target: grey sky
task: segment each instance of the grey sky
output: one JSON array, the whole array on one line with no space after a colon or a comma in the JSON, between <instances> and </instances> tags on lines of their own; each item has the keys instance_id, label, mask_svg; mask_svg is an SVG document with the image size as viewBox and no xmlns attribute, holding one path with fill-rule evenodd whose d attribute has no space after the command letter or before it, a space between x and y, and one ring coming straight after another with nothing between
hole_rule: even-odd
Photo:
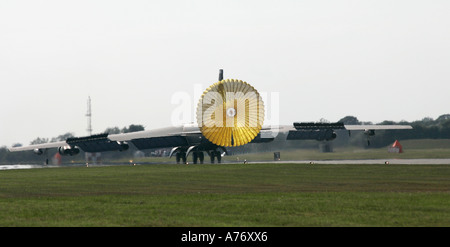
<instances>
[{"instance_id":1,"label":"grey sky","mask_svg":"<svg viewBox=\"0 0 450 247\"><path fill-rule=\"evenodd\" d=\"M270 1L211 1L9 1L1 0L0 5L0 145L27 144L37 137L51 138L71 131L77 136L86 136L86 102L89 95L92 99L93 125L94 133L100 133L108 127L142 124L148 129L171 125L171 114L178 105L170 103L174 92L185 92L192 95L193 113L198 99L194 99L195 84L202 84L203 90L218 80L218 69L224 68L225 78L245 80L261 92L279 92L279 124L291 124L295 121L318 121L323 118L334 122L347 115L356 116L359 120L377 123L384 120L409 121L450 113L450 14L450 1L288 1L284 0Z\"/></svg>"}]
</instances>

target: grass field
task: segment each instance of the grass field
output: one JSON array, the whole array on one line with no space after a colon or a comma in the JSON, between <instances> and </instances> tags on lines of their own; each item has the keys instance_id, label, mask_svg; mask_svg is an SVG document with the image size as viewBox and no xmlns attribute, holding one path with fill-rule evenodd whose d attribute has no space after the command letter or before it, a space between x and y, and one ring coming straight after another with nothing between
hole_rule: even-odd
<instances>
[{"instance_id":1,"label":"grass field","mask_svg":"<svg viewBox=\"0 0 450 247\"><path fill-rule=\"evenodd\" d=\"M49 168L0 171L0 226L450 226L450 167L446 165L321 165L278 163L274 164L170 165L127 165Z\"/></svg>"}]
</instances>

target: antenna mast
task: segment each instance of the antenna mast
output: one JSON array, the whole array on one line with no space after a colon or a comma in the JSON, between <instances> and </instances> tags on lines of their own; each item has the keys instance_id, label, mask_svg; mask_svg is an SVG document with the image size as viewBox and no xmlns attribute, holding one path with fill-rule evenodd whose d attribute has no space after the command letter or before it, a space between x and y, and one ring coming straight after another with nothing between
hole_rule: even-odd
<instances>
[{"instance_id":1,"label":"antenna mast","mask_svg":"<svg viewBox=\"0 0 450 247\"><path fill-rule=\"evenodd\" d=\"M91 99L89 95L87 105L87 111L86 115L87 119L87 130L89 135L92 135L92 131L91 118L92 114L91 109Z\"/></svg>"}]
</instances>

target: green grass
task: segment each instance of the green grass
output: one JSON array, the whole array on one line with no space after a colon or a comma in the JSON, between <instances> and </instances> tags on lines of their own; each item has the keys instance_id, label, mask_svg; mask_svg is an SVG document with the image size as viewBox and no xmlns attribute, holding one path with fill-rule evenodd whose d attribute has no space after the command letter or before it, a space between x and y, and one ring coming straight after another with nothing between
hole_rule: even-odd
<instances>
[{"instance_id":1,"label":"green grass","mask_svg":"<svg viewBox=\"0 0 450 247\"><path fill-rule=\"evenodd\" d=\"M204 165L155 165L88 167L69 167L0 171L0 226L450 226L450 167L446 165L333 165L282 164L243 164Z\"/></svg>"},{"instance_id":2,"label":"green grass","mask_svg":"<svg viewBox=\"0 0 450 247\"><path fill-rule=\"evenodd\" d=\"M316 150L288 150L280 151L282 161L311 160L339 160L348 159L352 160L357 159L417 159L422 158L427 159L431 158L435 159L440 158L450 158L450 149L428 149L424 150L418 149L409 149L402 153L388 153L386 148L376 149L358 149L342 148L340 149L335 149L334 152L328 153L322 153ZM245 159L251 161L268 161L273 160L273 152L266 152L264 153L253 153L226 157L225 160L230 161L236 161L238 156L241 161Z\"/></svg>"}]
</instances>

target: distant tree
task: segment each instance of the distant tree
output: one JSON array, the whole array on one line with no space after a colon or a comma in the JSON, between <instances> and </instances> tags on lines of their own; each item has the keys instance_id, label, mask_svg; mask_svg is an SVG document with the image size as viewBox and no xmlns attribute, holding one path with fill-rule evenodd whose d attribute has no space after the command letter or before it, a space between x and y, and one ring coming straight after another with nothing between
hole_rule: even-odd
<instances>
[{"instance_id":1,"label":"distant tree","mask_svg":"<svg viewBox=\"0 0 450 247\"><path fill-rule=\"evenodd\" d=\"M125 127L122 129L122 133L127 133L141 131L145 130L143 126L141 125L136 125L132 124L128 127L129 128Z\"/></svg>"},{"instance_id":2,"label":"distant tree","mask_svg":"<svg viewBox=\"0 0 450 247\"><path fill-rule=\"evenodd\" d=\"M384 120L384 121L379 124L382 125L394 125L397 124L393 121L388 120Z\"/></svg>"},{"instance_id":3,"label":"distant tree","mask_svg":"<svg viewBox=\"0 0 450 247\"><path fill-rule=\"evenodd\" d=\"M104 132L104 133L111 134L117 134L121 133L121 130L117 127L113 127L111 128L107 128Z\"/></svg>"},{"instance_id":4,"label":"distant tree","mask_svg":"<svg viewBox=\"0 0 450 247\"><path fill-rule=\"evenodd\" d=\"M402 120L398 123L401 125L409 125L412 123L409 123L409 122L405 120Z\"/></svg>"},{"instance_id":5,"label":"distant tree","mask_svg":"<svg viewBox=\"0 0 450 247\"><path fill-rule=\"evenodd\" d=\"M347 116L343 118L338 121L348 125L359 125L360 123L360 122L356 117L352 116Z\"/></svg>"},{"instance_id":6,"label":"distant tree","mask_svg":"<svg viewBox=\"0 0 450 247\"><path fill-rule=\"evenodd\" d=\"M363 125L373 125L374 123L370 121L361 121L360 124Z\"/></svg>"},{"instance_id":7,"label":"distant tree","mask_svg":"<svg viewBox=\"0 0 450 247\"><path fill-rule=\"evenodd\" d=\"M426 125L430 126L428 125L433 125L434 123L434 122L433 118L429 117L426 117L421 120L422 124Z\"/></svg>"},{"instance_id":8,"label":"distant tree","mask_svg":"<svg viewBox=\"0 0 450 247\"><path fill-rule=\"evenodd\" d=\"M30 145L40 144L44 143L48 143L49 141L49 139L47 138L43 138L37 137L37 138L32 141L31 141Z\"/></svg>"},{"instance_id":9,"label":"distant tree","mask_svg":"<svg viewBox=\"0 0 450 247\"><path fill-rule=\"evenodd\" d=\"M450 138L450 119L446 120L441 122L441 134L442 138Z\"/></svg>"},{"instance_id":10,"label":"distant tree","mask_svg":"<svg viewBox=\"0 0 450 247\"><path fill-rule=\"evenodd\" d=\"M445 114L440 116L435 120L438 122L443 122L447 120L450 120L450 114Z\"/></svg>"},{"instance_id":11,"label":"distant tree","mask_svg":"<svg viewBox=\"0 0 450 247\"><path fill-rule=\"evenodd\" d=\"M51 141L52 142L64 141L68 139L68 138L72 138L74 137L73 133L68 132L68 133L61 135L60 135L57 137L52 138Z\"/></svg>"}]
</instances>

